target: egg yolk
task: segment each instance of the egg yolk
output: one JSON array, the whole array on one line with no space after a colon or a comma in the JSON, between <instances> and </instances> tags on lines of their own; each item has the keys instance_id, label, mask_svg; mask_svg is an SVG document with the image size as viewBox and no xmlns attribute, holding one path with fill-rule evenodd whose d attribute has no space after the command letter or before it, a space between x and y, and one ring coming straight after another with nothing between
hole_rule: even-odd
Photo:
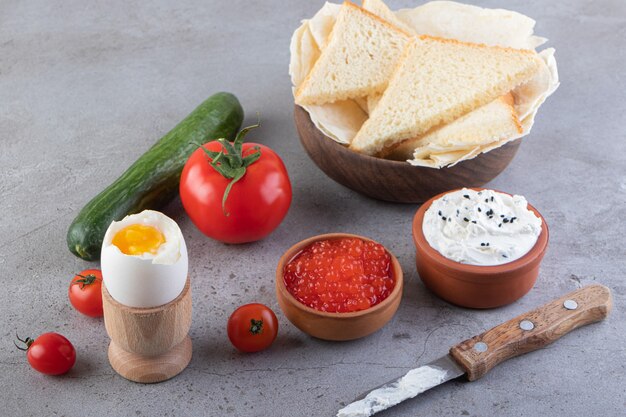
<instances>
[{"instance_id":1,"label":"egg yolk","mask_svg":"<svg viewBox=\"0 0 626 417\"><path fill-rule=\"evenodd\" d=\"M164 235L157 229L151 226L138 224L134 224L126 227L116 233L113 238L112 243L119 248L121 252L127 255L140 255L145 253L156 254L157 250L165 241Z\"/></svg>"}]
</instances>

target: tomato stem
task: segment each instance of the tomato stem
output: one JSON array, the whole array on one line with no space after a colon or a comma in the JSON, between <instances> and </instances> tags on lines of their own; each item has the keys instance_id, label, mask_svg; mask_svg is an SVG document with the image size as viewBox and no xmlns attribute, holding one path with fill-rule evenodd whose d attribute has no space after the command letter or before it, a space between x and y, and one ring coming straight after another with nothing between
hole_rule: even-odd
<instances>
[{"instance_id":1,"label":"tomato stem","mask_svg":"<svg viewBox=\"0 0 626 417\"><path fill-rule=\"evenodd\" d=\"M23 343L26 347L20 347L14 340L14 344L19 350L24 351L28 351L28 350L34 341L32 338L28 337L24 339L21 339L17 333L16 331L16 337L19 342Z\"/></svg>"},{"instance_id":2,"label":"tomato stem","mask_svg":"<svg viewBox=\"0 0 626 417\"><path fill-rule=\"evenodd\" d=\"M251 319L250 333L254 335L262 334L263 332L263 319L259 320Z\"/></svg>"},{"instance_id":3,"label":"tomato stem","mask_svg":"<svg viewBox=\"0 0 626 417\"><path fill-rule=\"evenodd\" d=\"M223 138L216 139L207 143L209 143L217 141L222 147L220 151L211 151L200 145L198 145L207 155L210 159L209 163L213 168L225 178L231 180L226 187L222 200L223 215L227 216L231 215L226 210L225 206L229 194L234 184L246 175L246 168L256 162L261 156L261 152L260 147L255 146L252 152L244 156L242 150L244 138L250 130L260 127L260 120L258 112L257 115L258 120L256 124L246 127L239 131L235 139L232 143Z\"/></svg>"},{"instance_id":4,"label":"tomato stem","mask_svg":"<svg viewBox=\"0 0 626 417\"><path fill-rule=\"evenodd\" d=\"M80 286L81 291L84 287L92 284L98 280L97 276L93 274L89 274L85 276L78 274L76 275L82 278L74 281L73 281L71 285L75 285L76 284L80 285Z\"/></svg>"}]
</instances>

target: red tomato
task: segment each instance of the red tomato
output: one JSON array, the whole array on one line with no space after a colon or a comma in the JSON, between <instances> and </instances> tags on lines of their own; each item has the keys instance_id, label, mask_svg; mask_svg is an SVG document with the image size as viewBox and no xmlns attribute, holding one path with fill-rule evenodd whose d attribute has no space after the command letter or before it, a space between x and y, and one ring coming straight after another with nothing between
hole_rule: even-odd
<instances>
[{"instance_id":1,"label":"red tomato","mask_svg":"<svg viewBox=\"0 0 626 417\"><path fill-rule=\"evenodd\" d=\"M234 347L243 352L256 352L268 348L276 338L278 330L278 323L277 318L273 311L268 307L262 304L254 303L241 306L233 312L228 321L227 330L228 336Z\"/></svg>"},{"instance_id":2,"label":"red tomato","mask_svg":"<svg viewBox=\"0 0 626 417\"><path fill-rule=\"evenodd\" d=\"M267 146L251 143L242 143L242 157L250 156L257 148L261 153L260 158L245 168L245 174L238 181L234 182L223 205L223 196L232 179L224 176L211 165L212 159L199 147L189 158L182 172L180 183L180 195L185 210L197 228L209 237L227 243L243 243L257 241L269 235L283 220L291 204L292 191L286 168L278 155ZM218 142L210 142L202 146L210 152L218 152L222 150L222 144Z\"/></svg>"},{"instance_id":3,"label":"red tomato","mask_svg":"<svg viewBox=\"0 0 626 417\"><path fill-rule=\"evenodd\" d=\"M58 375L66 373L73 367L76 359L76 353L74 347L68 339L57 333L44 333L34 340L29 337L23 340L18 337L18 340L26 345L26 349L18 346L19 349L27 351L27 358L32 368L44 374L51 375Z\"/></svg>"},{"instance_id":4,"label":"red tomato","mask_svg":"<svg viewBox=\"0 0 626 417\"><path fill-rule=\"evenodd\" d=\"M102 274L100 270L94 269L88 269L81 272L73 278L70 284L68 292L70 301L74 308L83 314L92 317L103 317L102 290L101 291L102 282Z\"/></svg>"}]
</instances>

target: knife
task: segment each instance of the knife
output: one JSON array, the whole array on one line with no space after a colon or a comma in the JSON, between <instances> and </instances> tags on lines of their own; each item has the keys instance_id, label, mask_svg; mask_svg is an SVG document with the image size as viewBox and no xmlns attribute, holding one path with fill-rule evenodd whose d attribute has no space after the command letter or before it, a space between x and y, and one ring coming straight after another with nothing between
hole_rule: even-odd
<instances>
[{"instance_id":1,"label":"knife","mask_svg":"<svg viewBox=\"0 0 626 417\"><path fill-rule=\"evenodd\" d=\"M577 290L534 310L530 311L452 347L448 354L428 364L411 370L403 376L380 386L352 402L338 412L336 417L367 417L396 405L442 383L465 375L469 381L476 381L498 364L505 360L545 347L576 328L605 319L612 307L612 297L609 289L603 285L595 284Z\"/></svg>"}]
</instances>

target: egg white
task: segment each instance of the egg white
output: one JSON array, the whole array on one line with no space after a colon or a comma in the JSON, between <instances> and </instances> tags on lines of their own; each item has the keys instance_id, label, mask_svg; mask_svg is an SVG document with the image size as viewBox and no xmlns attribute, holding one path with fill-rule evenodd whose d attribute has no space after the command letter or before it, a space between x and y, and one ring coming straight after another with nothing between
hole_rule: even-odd
<instances>
[{"instance_id":1,"label":"egg white","mask_svg":"<svg viewBox=\"0 0 626 417\"><path fill-rule=\"evenodd\" d=\"M187 280L188 266L188 257L185 241L181 231L176 222L159 211L146 210L141 213L130 215L117 222L112 222L104 236L101 255L101 266L104 283L109 293L116 301L127 306L139 308L147 308L159 306L171 302L181 293ZM119 248L112 243L114 236L125 227L135 224L140 224L154 227L164 235L166 241L160 245L155 255L149 252L138 255L128 255L121 252Z\"/></svg>"}]
</instances>

